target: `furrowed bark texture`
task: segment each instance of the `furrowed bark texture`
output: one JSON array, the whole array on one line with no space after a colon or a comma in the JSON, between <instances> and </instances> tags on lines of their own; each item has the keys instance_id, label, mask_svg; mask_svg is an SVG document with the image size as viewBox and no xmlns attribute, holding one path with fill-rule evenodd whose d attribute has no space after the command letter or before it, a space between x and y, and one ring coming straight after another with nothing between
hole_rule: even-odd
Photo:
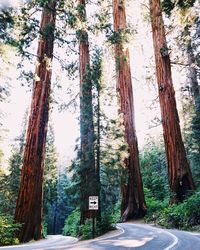
<instances>
[{"instance_id":1,"label":"furrowed bark texture","mask_svg":"<svg viewBox=\"0 0 200 250\"><path fill-rule=\"evenodd\" d=\"M38 49L37 53L38 59L38 65L36 68L36 74L38 79L35 80L33 86L33 91L31 108L26 139L24 155L21 178L20 189L17 201L15 215L15 221L22 224L22 227L17 231L16 235L21 242L27 242L33 239L38 240L42 238L42 219L43 211L42 213L43 193L43 171L46 139L49 107L49 101L51 81L51 70L50 66L53 56L54 29L55 27L55 11L56 1L52 1L49 5L49 8L45 8L42 13L40 28L41 32L40 38L38 44Z\"/></svg>"},{"instance_id":2,"label":"furrowed bark texture","mask_svg":"<svg viewBox=\"0 0 200 250\"><path fill-rule=\"evenodd\" d=\"M122 187L122 195L121 216L121 220L124 221L129 220L127 219L142 217L146 212L146 206L144 197L142 180L140 172L139 159L138 147L135 126L134 105L131 76L130 66L129 59L129 52L128 48L124 48L123 43L116 43L115 46L116 70L117 72L117 90L119 94L120 100L120 110L123 115L124 120L125 132L125 137L129 147L129 153L130 155L126 161L126 166L128 169L128 184ZM126 28L125 1L113 0L113 7L114 29L115 32L119 32Z\"/></svg>"},{"instance_id":3,"label":"furrowed bark texture","mask_svg":"<svg viewBox=\"0 0 200 250\"><path fill-rule=\"evenodd\" d=\"M96 194L95 184L95 167L94 144L94 131L93 118L92 95L92 83L89 76L89 68L90 64L88 34L84 29L81 29L79 36L79 59L80 67L79 71L80 79L80 123L81 145L81 157L80 180L80 211L81 213L80 224L84 224L87 218L91 218L94 214L93 212L88 210L88 204L89 196L92 196ZM79 0L78 3L80 11L79 16L80 21L84 23L86 21L85 0Z\"/></svg>"},{"instance_id":4,"label":"furrowed bark texture","mask_svg":"<svg viewBox=\"0 0 200 250\"><path fill-rule=\"evenodd\" d=\"M173 87L170 60L166 40L164 25L162 17L162 13L161 9L160 0L151 0L150 3L150 8L152 28L153 41L155 57L156 67L156 72L158 87L162 122L165 145L166 155L167 155L168 171L169 184L172 195L170 203L175 203L183 200L190 189L194 191L195 187L188 162L186 157L186 153L184 145L182 139L177 108L176 105L175 92Z\"/></svg>"}]
</instances>

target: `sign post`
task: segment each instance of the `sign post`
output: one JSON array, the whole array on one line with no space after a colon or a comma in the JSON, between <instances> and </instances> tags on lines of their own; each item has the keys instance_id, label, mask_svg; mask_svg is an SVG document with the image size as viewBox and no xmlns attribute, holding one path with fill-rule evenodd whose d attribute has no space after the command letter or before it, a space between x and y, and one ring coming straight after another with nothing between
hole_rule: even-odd
<instances>
[{"instance_id":1,"label":"sign post","mask_svg":"<svg viewBox=\"0 0 200 250\"><path fill-rule=\"evenodd\" d=\"M92 211L98 210L98 196L89 196L89 210L94 210ZM95 214L93 214L92 219L92 233L94 239L95 236Z\"/></svg>"}]
</instances>

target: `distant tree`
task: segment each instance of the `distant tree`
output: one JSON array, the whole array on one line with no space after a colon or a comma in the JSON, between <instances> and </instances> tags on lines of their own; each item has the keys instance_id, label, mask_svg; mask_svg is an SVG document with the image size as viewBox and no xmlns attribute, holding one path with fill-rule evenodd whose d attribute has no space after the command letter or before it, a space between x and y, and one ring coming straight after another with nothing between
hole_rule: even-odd
<instances>
[{"instance_id":1,"label":"distant tree","mask_svg":"<svg viewBox=\"0 0 200 250\"><path fill-rule=\"evenodd\" d=\"M43 205L44 207L44 219L47 224L47 233L50 234L54 234L56 233L57 215L57 211L56 211L58 200L58 168L57 155L55 145L55 141L53 128L51 124L49 124L48 129L47 135L46 148L44 166L44 195L43 193L44 199Z\"/></svg>"},{"instance_id":2,"label":"distant tree","mask_svg":"<svg viewBox=\"0 0 200 250\"><path fill-rule=\"evenodd\" d=\"M128 32L126 21L125 5L125 1L114 0L113 3L114 34L113 38L115 47L115 54L117 77L117 88L119 95L120 111L123 115L123 124L125 128L125 137L128 144L129 157L126 160L126 166L128 169L128 182L122 188L122 197L121 216L121 220L125 221L132 218L136 218L143 217L146 212L146 208L142 180L140 172L139 160L139 156L136 132L135 123L135 115L134 106L132 85L129 54L129 50L125 47L123 43L123 39L125 39Z\"/></svg>"},{"instance_id":3,"label":"distant tree","mask_svg":"<svg viewBox=\"0 0 200 250\"><path fill-rule=\"evenodd\" d=\"M172 195L170 203L174 203L183 201L189 191L195 190L195 185L192 176L191 172L186 155L186 153L181 134L178 112L176 106L175 92L173 87L170 62L169 53L166 40L165 31L162 15L160 0L151 0L150 3L150 10L152 29L153 41L155 57L156 69L157 80L159 93L159 97L164 138L168 167L168 171L169 185Z\"/></svg>"},{"instance_id":4,"label":"distant tree","mask_svg":"<svg viewBox=\"0 0 200 250\"><path fill-rule=\"evenodd\" d=\"M141 171L143 178L144 187L149 189L153 195L156 199L161 201L167 198L169 198L169 190L167 178L167 165L165 151L163 142L160 141L156 143L148 139L147 143L141 151L140 158L141 167Z\"/></svg>"},{"instance_id":5,"label":"distant tree","mask_svg":"<svg viewBox=\"0 0 200 250\"><path fill-rule=\"evenodd\" d=\"M191 127L190 132L188 138L188 147L189 155L193 173L194 179L198 189L200 186L200 98L196 100L196 104L194 109L194 113L191 122Z\"/></svg>"},{"instance_id":6,"label":"distant tree","mask_svg":"<svg viewBox=\"0 0 200 250\"><path fill-rule=\"evenodd\" d=\"M102 52L100 49L96 47L92 55L91 62L91 69L90 69L93 88L93 103L94 123L94 127L95 139L94 143L95 161L95 167L96 183L97 193L99 197L99 202L98 217L97 215L98 220L101 220L101 167L101 136L102 132L101 125L102 114L101 109L101 102L102 80L102 75L103 71L102 66Z\"/></svg>"},{"instance_id":7,"label":"distant tree","mask_svg":"<svg viewBox=\"0 0 200 250\"><path fill-rule=\"evenodd\" d=\"M86 23L86 4L85 0L78 0L78 7L77 5L78 13L78 17L80 21L82 27L78 30L79 48L79 65L80 87L80 139L81 143L80 154L80 172L79 170L80 178L80 211L81 213L80 224L84 224L86 219L91 217L92 215L88 208L88 202L89 196L95 195L97 191L95 183L95 167L94 144L94 129L93 118L92 95L92 82L90 78L90 62L89 47L88 34L84 26Z\"/></svg>"},{"instance_id":8,"label":"distant tree","mask_svg":"<svg viewBox=\"0 0 200 250\"><path fill-rule=\"evenodd\" d=\"M78 197L77 199L78 194L76 193L78 189L78 187L75 188L72 193L68 192L72 183L70 179L65 172L66 172L66 169L60 169L59 173L58 184L58 196L56 210L56 216L57 214L56 223L56 232L60 234L62 231L66 217L70 214L75 207L74 200L79 201Z\"/></svg>"},{"instance_id":9,"label":"distant tree","mask_svg":"<svg viewBox=\"0 0 200 250\"><path fill-rule=\"evenodd\" d=\"M22 227L17 231L16 235L22 243L33 239L37 240L42 238L42 205L43 201L42 199L43 183L44 161L46 139L48 120L51 79L51 66L53 55L54 34L56 14L56 1L53 0L44 4L41 20L40 29L40 35L38 45L37 58L38 58L33 89L32 103L27 132L25 145L23 162L20 186L20 189L17 201L15 215L15 221L18 223L22 223Z\"/></svg>"},{"instance_id":10,"label":"distant tree","mask_svg":"<svg viewBox=\"0 0 200 250\"><path fill-rule=\"evenodd\" d=\"M20 176L22 160L22 152L20 152L19 148L15 146L12 150L12 154L10 158L9 159L9 173L5 172L5 174L2 170L0 189L0 213L9 215L13 216L14 214L17 196L18 195L20 180Z\"/></svg>"},{"instance_id":11,"label":"distant tree","mask_svg":"<svg viewBox=\"0 0 200 250\"><path fill-rule=\"evenodd\" d=\"M0 208L1 213L4 213L11 216L14 216L16 201L19 190L20 184L20 178L22 163L24 148L25 135L26 131L27 121L27 112L26 110L22 124L22 129L21 134L17 137L16 137L12 146L11 157L10 155L8 169L7 168L8 173L3 175L2 176L2 186L1 191L3 195L3 200L2 198L0 202L1 204L1 210Z\"/></svg>"}]
</instances>

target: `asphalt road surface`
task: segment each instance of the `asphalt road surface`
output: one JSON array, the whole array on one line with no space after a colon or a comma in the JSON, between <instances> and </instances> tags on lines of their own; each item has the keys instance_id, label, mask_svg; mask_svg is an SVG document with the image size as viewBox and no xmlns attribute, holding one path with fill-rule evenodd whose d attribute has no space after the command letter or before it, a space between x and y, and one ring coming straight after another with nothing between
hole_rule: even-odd
<instances>
[{"instance_id":1,"label":"asphalt road surface","mask_svg":"<svg viewBox=\"0 0 200 250\"><path fill-rule=\"evenodd\" d=\"M50 236L47 239L32 243L15 246L5 247L0 247L0 250L64 250L117 250L127 250L132 249L147 250L200 250L200 234L191 233L183 231L175 230L166 230L157 228L149 225L141 224L124 223L122 224L118 224L119 230L112 233L107 234L101 237L97 238L93 240L83 241L78 241L74 238L60 235Z\"/></svg>"}]
</instances>

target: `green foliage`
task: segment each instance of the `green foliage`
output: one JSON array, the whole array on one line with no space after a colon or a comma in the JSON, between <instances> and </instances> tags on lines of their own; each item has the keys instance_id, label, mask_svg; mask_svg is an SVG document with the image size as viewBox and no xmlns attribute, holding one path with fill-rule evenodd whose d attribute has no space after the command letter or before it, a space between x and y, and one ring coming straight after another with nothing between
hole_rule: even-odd
<instances>
[{"instance_id":1,"label":"green foliage","mask_svg":"<svg viewBox=\"0 0 200 250\"><path fill-rule=\"evenodd\" d=\"M88 219L86 220L84 225L79 226L80 218L80 211L77 207L67 218L65 221L65 224L63 228L63 235L68 235L76 237L80 237L81 240L91 239L93 237L92 232L92 219ZM103 213L102 212L101 220L96 222L95 228L96 228L95 232L95 236L99 236L109 231L114 229L113 223L114 225L119 219L119 215L118 204L113 212L109 210Z\"/></svg>"},{"instance_id":2,"label":"green foliage","mask_svg":"<svg viewBox=\"0 0 200 250\"><path fill-rule=\"evenodd\" d=\"M15 206L20 184L20 177L22 162L23 153L24 145L25 130L26 124L26 118L25 118L22 125L22 131L20 135L16 138L15 139L15 144L11 146L13 146L10 158L9 159L9 164L8 173L2 175L1 179L2 177L0 192L1 199L0 200L0 213L6 213L4 214L14 215Z\"/></svg>"},{"instance_id":3,"label":"green foliage","mask_svg":"<svg viewBox=\"0 0 200 250\"><path fill-rule=\"evenodd\" d=\"M119 199L117 203L115 203L113 211L110 212L112 219L112 224L115 224L120 221L121 215L121 202Z\"/></svg>"},{"instance_id":4,"label":"green foliage","mask_svg":"<svg viewBox=\"0 0 200 250\"><path fill-rule=\"evenodd\" d=\"M49 8L49 4L53 1L51 0L38 0L36 1L40 7L47 8L48 9Z\"/></svg>"},{"instance_id":5,"label":"green foliage","mask_svg":"<svg viewBox=\"0 0 200 250\"><path fill-rule=\"evenodd\" d=\"M128 43L130 38L130 35L133 34L133 30L130 28L123 28L125 29L120 29L117 31L113 31L110 35L109 33L109 37L107 34L108 41L112 44L121 44Z\"/></svg>"},{"instance_id":6,"label":"green foliage","mask_svg":"<svg viewBox=\"0 0 200 250\"><path fill-rule=\"evenodd\" d=\"M177 204L172 205L168 210L167 214L166 212L167 218L168 226L178 228L184 228L184 222L186 222L186 214L185 203L181 203L177 205Z\"/></svg>"},{"instance_id":7,"label":"green foliage","mask_svg":"<svg viewBox=\"0 0 200 250\"><path fill-rule=\"evenodd\" d=\"M54 222L56 214L56 208L58 197L57 187L58 185L58 177L57 158L57 154L55 146L55 141L53 128L51 124L50 124L48 128L47 138L46 145L45 164L44 165L44 213L46 228L48 234L52 234L56 232L55 224Z\"/></svg>"},{"instance_id":8,"label":"green foliage","mask_svg":"<svg viewBox=\"0 0 200 250\"><path fill-rule=\"evenodd\" d=\"M191 226L195 225L200 224L200 209L199 211L200 203L200 191L197 191L194 195L190 196L187 200L183 205L183 210L185 210L186 217L185 218L187 222L188 225Z\"/></svg>"},{"instance_id":9,"label":"green foliage","mask_svg":"<svg viewBox=\"0 0 200 250\"><path fill-rule=\"evenodd\" d=\"M200 224L200 212L199 208L200 204L200 191L197 191L197 192L185 200L183 203L175 204L171 206L167 207L166 203L161 203L159 207L158 205L156 212L155 210L155 214L149 213L149 209L152 210L152 201L149 202L149 198L146 198L147 203L148 207L148 213L146 217L147 221L153 221L162 226L169 228L187 229L189 230L196 229Z\"/></svg>"},{"instance_id":10,"label":"green foliage","mask_svg":"<svg viewBox=\"0 0 200 250\"><path fill-rule=\"evenodd\" d=\"M171 11L172 11L175 5L173 1L169 0L164 0L161 2L162 8L162 9L169 17L171 15Z\"/></svg>"},{"instance_id":11,"label":"green foliage","mask_svg":"<svg viewBox=\"0 0 200 250\"><path fill-rule=\"evenodd\" d=\"M57 217L57 231L55 232L61 233L63 228L66 217L72 212L75 207L74 202L74 201L76 198L76 192L74 192L70 194L67 191L68 188L71 184L71 182L65 173L61 173L59 174L58 187L58 194L57 205L55 209L55 214Z\"/></svg>"},{"instance_id":12,"label":"green foliage","mask_svg":"<svg viewBox=\"0 0 200 250\"><path fill-rule=\"evenodd\" d=\"M85 4L81 4L83 3L77 5L77 11L80 18L81 22L85 22L86 20L86 15Z\"/></svg>"},{"instance_id":13,"label":"green foliage","mask_svg":"<svg viewBox=\"0 0 200 250\"><path fill-rule=\"evenodd\" d=\"M194 4L196 0L181 0L177 1L177 6L182 9L186 9L192 7Z\"/></svg>"},{"instance_id":14,"label":"green foliage","mask_svg":"<svg viewBox=\"0 0 200 250\"><path fill-rule=\"evenodd\" d=\"M79 231L80 239L83 240L91 239L93 235L92 234L92 219L87 219L85 222L85 224L80 226L79 229Z\"/></svg>"},{"instance_id":15,"label":"green foliage","mask_svg":"<svg viewBox=\"0 0 200 250\"><path fill-rule=\"evenodd\" d=\"M122 185L127 182L127 170L125 167L125 160L129 157L128 150L128 146L125 140L124 135L124 127L122 124L122 115L120 115L115 119L109 120L108 118L105 134L102 139L102 143L101 158L100 160L101 164L101 183L102 181L101 189L102 199L101 201L102 209L105 210L109 208L114 210L114 206L119 199L120 190L119 189L120 185Z\"/></svg>"},{"instance_id":16,"label":"green foliage","mask_svg":"<svg viewBox=\"0 0 200 250\"><path fill-rule=\"evenodd\" d=\"M93 28L94 31L101 31L99 32L105 31L106 36L109 37L109 35L111 32L112 31L111 26L109 13L109 9L107 8L103 8L97 13L95 13L95 17L97 20Z\"/></svg>"},{"instance_id":17,"label":"green foliage","mask_svg":"<svg viewBox=\"0 0 200 250\"><path fill-rule=\"evenodd\" d=\"M63 229L63 235L68 235L76 237L78 234L78 229L80 218L80 212L79 208L76 208L76 209L72 211L72 212L67 218L65 221L65 223Z\"/></svg>"},{"instance_id":18,"label":"green foliage","mask_svg":"<svg viewBox=\"0 0 200 250\"><path fill-rule=\"evenodd\" d=\"M42 225L42 234L43 238L46 238L47 236L47 223L44 221Z\"/></svg>"},{"instance_id":19,"label":"green foliage","mask_svg":"<svg viewBox=\"0 0 200 250\"><path fill-rule=\"evenodd\" d=\"M102 213L101 218L101 220L96 222L95 229L95 237L98 236L102 235L109 231L114 229L115 228L113 224L113 216L112 211L108 211ZM84 225L82 225L79 227L79 231L80 239L83 240L90 239L93 237L92 232L92 219L87 219Z\"/></svg>"},{"instance_id":20,"label":"green foliage","mask_svg":"<svg viewBox=\"0 0 200 250\"><path fill-rule=\"evenodd\" d=\"M75 28L77 23L77 17L72 11L68 11L67 14L67 21L68 25L72 28Z\"/></svg>"},{"instance_id":21,"label":"green foliage","mask_svg":"<svg viewBox=\"0 0 200 250\"><path fill-rule=\"evenodd\" d=\"M16 238L14 236L15 231L20 228L20 224L17 224L13 223L13 221L12 217L7 216L3 215L0 214L0 246L9 245L19 244L19 240Z\"/></svg>"},{"instance_id":22,"label":"green foliage","mask_svg":"<svg viewBox=\"0 0 200 250\"><path fill-rule=\"evenodd\" d=\"M161 201L155 198L152 193L148 188L144 188L145 199L147 206L147 215L145 216L145 220L148 221L153 221L157 220L160 215L160 214L167 206L167 201Z\"/></svg>"},{"instance_id":23,"label":"green foliage","mask_svg":"<svg viewBox=\"0 0 200 250\"><path fill-rule=\"evenodd\" d=\"M148 144L144 147L143 151L140 155L141 172L143 177L143 183L145 188L149 189L156 200L164 200L164 199L169 197L168 183L167 172L167 166L165 152L163 144L160 141L157 145L153 142L148 142Z\"/></svg>"},{"instance_id":24,"label":"green foliage","mask_svg":"<svg viewBox=\"0 0 200 250\"><path fill-rule=\"evenodd\" d=\"M195 2L195 0L182 0L174 1L168 0L164 0L161 2L162 6L162 10L169 16L170 16L172 11L176 6L179 10L180 9L184 10L189 8L193 6Z\"/></svg>"},{"instance_id":25,"label":"green foliage","mask_svg":"<svg viewBox=\"0 0 200 250\"><path fill-rule=\"evenodd\" d=\"M15 19L11 9L7 10L8 9L1 11L0 12L0 41L4 43L5 44L9 44L14 45L15 43L15 41L13 37L12 38L12 33L15 23Z\"/></svg>"},{"instance_id":26,"label":"green foliage","mask_svg":"<svg viewBox=\"0 0 200 250\"><path fill-rule=\"evenodd\" d=\"M1 206L0 211L8 214L13 215L14 213L16 201L19 189L20 183L20 178L22 159L22 154L21 150L20 150L16 148L15 150L14 148L11 156L9 160L9 173L8 175L4 175L3 186L4 186L2 190L0 190L4 193L4 197L3 201L0 201Z\"/></svg>"},{"instance_id":27,"label":"green foliage","mask_svg":"<svg viewBox=\"0 0 200 250\"><path fill-rule=\"evenodd\" d=\"M113 222L114 219L116 215L112 214L111 211L107 211L103 213L102 212L102 216L101 221L97 221L97 227L96 225L97 230L96 231L96 235L100 235L99 236L104 234L109 231L114 229L115 228Z\"/></svg>"},{"instance_id":28,"label":"green foliage","mask_svg":"<svg viewBox=\"0 0 200 250\"><path fill-rule=\"evenodd\" d=\"M27 17L28 18L24 18L23 22L21 23L22 29L19 39L18 44L18 50L22 56L23 56L25 52L23 51L28 48L29 48L33 40L37 37L39 29L39 21L37 19L33 18L29 19L31 20L26 20L29 18Z\"/></svg>"}]
</instances>

